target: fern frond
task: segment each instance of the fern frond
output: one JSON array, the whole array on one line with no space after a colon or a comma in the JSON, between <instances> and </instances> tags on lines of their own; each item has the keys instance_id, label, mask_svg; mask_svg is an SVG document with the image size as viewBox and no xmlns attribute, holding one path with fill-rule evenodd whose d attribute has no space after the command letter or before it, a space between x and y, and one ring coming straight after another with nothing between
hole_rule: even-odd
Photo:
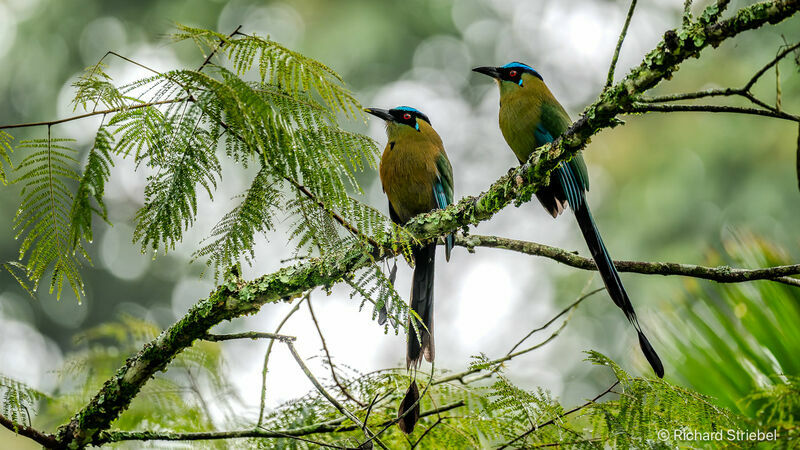
<instances>
[{"instance_id":1,"label":"fern frond","mask_svg":"<svg viewBox=\"0 0 800 450\"><path fill-rule=\"evenodd\" d=\"M285 47L271 40L252 35L239 34L232 38L213 31L177 24L178 32L172 35L175 41L188 40L194 41L205 55L223 43L219 50L225 54L232 63L236 74L243 75L256 65L261 81L278 86L292 94L300 92L314 91L330 109L357 117L362 115L360 105L349 90L343 86L343 81L337 73L324 64Z\"/></svg>"},{"instance_id":2,"label":"fern frond","mask_svg":"<svg viewBox=\"0 0 800 450\"><path fill-rule=\"evenodd\" d=\"M80 263L76 255L77 251L86 256L81 246L74 247L70 238L70 208L74 200L72 193L66 183L72 180L77 181L79 177L73 167L76 162L74 156L75 150L65 145L74 141L68 139L50 138L48 129L48 138L20 142L19 148L26 148L29 153L14 170L21 174L14 182L25 183L21 193L22 203L14 219L14 226L17 238L24 236L19 252L19 259L23 260L27 255L26 274L31 281L35 291L46 270L52 267L50 290L51 294L55 290L59 299L65 280L79 299L83 293L83 282L79 271Z\"/></svg>"},{"instance_id":3,"label":"fern frond","mask_svg":"<svg viewBox=\"0 0 800 450\"><path fill-rule=\"evenodd\" d=\"M289 217L295 217L289 232L289 239L296 241L296 253L312 253L316 251L323 254L341 249L345 242L338 226L330 212L319 207L317 203L304 196L300 192L295 192L295 197L287 204L286 209Z\"/></svg>"},{"instance_id":4,"label":"fern frond","mask_svg":"<svg viewBox=\"0 0 800 450\"><path fill-rule=\"evenodd\" d=\"M632 377L626 373L615 363L603 355L591 351L588 359L598 364L611 367L620 383L622 395L616 400L591 404L591 414L594 425L594 435L600 437L614 447L639 448L653 441L664 441L663 436L656 435L659 430L673 430L687 428L691 430L708 431L735 429L746 429L746 423L742 417L736 415L727 409L716 405L711 398L676 385L671 384L661 379L648 379Z\"/></svg>"},{"instance_id":5,"label":"fern frond","mask_svg":"<svg viewBox=\"0 0 800 450\"><path fill-rule=\"evenodd\" d=\"M96 134L94 145L90 152L73 201L70 213L70 234L73 249L77 247L81 239L91 243L93 239L92 224L93 212L108 223L107 210L103 197L105 185L110 175L110 169L114 164L111 158L113 151L113 137L105 127L101 127ZM91 204L91 198L95 199L96 207Z\"/></svg>"},{"instance_id":6,"label":"fern frond","mask_svg":"<svg viewBox=\"0 0 800 450\"><path fill-rule=\"evenodd\" d=\"M16 423L29 426L31 425L31 415L35 415L37 405L40 400L49 399L47 395L21 382L0 374L0 398L2 403L0 410L5 417Z\"/></svg>"},{"instance_id":7,"label":"fern frond","mask_svg":"<svg viewBox=\"0 0 800 450\"><path fill-rule=\"evenodd\" d=\"M126 98L111 81L112 79L104 70L107 66L101 61L96 64L85 69L84 74L77 79L72 85L76 90L76 94L72 101L74 112L79 106L88 111L90 109L89 104L93 102L95 108L102 103L107 109L116 108L124 108L126 105Z\"/></svg>"},{"instance_id":8,"label":"fern frond","mask_svg":"<svg viewBox=\"0 0 800 450\"><path fill-rule=\"evenodd\" d=\"M5 167L6 166L13 169L10 158L10 154L13 152L13 148L11 144L13 137L4 131L0 130L0 182L5 186L9 182L6 174Z\"/></svg>"},{"instance_id":9,"label":"fern frond","mask_svg":"<svg viewBox=\"0 0 800 450\"><path fill-rule=\"evenodd\" d=\"M205 129L199 126L204 114L197 108L188 106L186 111L166 122L165 136L169 136L166 146L154 151L150 149L147 164L157 170L156 174L148 177L148 184L145 188L145 204L136 214L137 225L134 231L134 240L141 241L143 250L149 247L156 250L163 244L165 249L174 247L181 239L184 231L192 224L197 213L197 186L202 186L211 198L216 187L216 180L222 170L216 154L216 142L210 139Z\"/></svg>"},{"instance_id":10,"label":"fern frond","mask_svg":"<svg viewBox=\"0 0 800 450\"><path fill-rule=\"evenodd\" d=\"M379 318L379 311L384 310L389 319L384 325L386 331L390 324L396 333L407 328L409 310L408 306L396 290L389 279L383 272L378 264L372 263L369 267L363 270L361 274L357 274L353 280L347 282L353 289L349 297L353 298L357 295L363 298L359 308L361 309L367 301L373 304L372 320Z\"/></svg>"},{"instance_id":11,"label":"fern frond","mask_svg":"<svg viewBox=\"0 0 800 450\"><path fill-rule=\"evenodd\" d=\"M109 120L108 127L115 127L114 134L118 135L117 142L114 152L126 157L133 152L134 158L137 162L142 160L145 153L152 149L160 147L164 138L164 130L166 126L166 119L160 110L153 106L128 110L116 114Z\"/></svg>"},{"instance_id":12,"label":"fern frond","mask_svg":"<svg viewBox=\"0 0 800 450\"><path fill-rule=\"evenodd\" d=\"M251 263L254 256L255 237L257 233L265 233L274 228L273 222L272 211L276 209L281 199L281 195L270 180L270 172L263 166L256 175L241 203L223 217L212 229L211 237L207 239L209 243L193 254L193 259L208 257L207 265L215 265L215 275L222 269L232 266L243 256L247 262Z\"/></svg>"}]
</instances>

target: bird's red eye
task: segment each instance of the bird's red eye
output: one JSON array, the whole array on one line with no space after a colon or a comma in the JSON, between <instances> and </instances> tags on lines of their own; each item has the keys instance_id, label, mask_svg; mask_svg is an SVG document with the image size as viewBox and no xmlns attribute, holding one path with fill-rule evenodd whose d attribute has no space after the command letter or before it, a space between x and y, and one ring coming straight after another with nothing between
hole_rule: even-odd
<instances>
[{"instance_id":1,"label":"bird's red eye","mask_svg":"<svg viewBox=\"0 0 800 450\"><path fill-rule=\"evenodd\" d=\"M405 121L406 120L410 120L411 118L412 117L410 113L405 113L403 117Z\"/></svg>"},{"instance_id":2,"label":"bird's red eye","mask_svg":"<svg viewBox=\"0 0 800 450\"><path fill-rule=\"evenodd\" d=\"M514 77L516 77L517 73L517 71L513 70L512 69L509 73L509 76L513 78Z\"/></svg>"}]
</instances>

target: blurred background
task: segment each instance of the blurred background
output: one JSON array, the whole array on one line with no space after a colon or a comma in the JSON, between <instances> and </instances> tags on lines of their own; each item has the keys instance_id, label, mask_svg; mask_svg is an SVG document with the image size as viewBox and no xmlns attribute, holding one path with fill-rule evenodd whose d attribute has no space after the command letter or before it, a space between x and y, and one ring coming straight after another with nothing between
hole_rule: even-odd
<instances>
[{"instance_id":1,"label":"blurred background","mask_svg":"<svg viewBox=\"0 0 800 450\"><path fill-rule=\"evenodd\" d=\"M168 37L176 22L229 33L235 28L269 37L328 65L341 74L363 105L385 108L408 104L426 113L441 136L455 171L456 198L477 194L517 163L497 128L498 94L494 82L469 71L472 67L520 60L536 68L573 118L600 93L629 2L590 0L520 2L511 0L383 1L368 0L214 1L0 0L0 124L56 119L72 114L73 80L111 49L158 70L198 66L204 57L191 43L172 44ZM761 117L698 113L625 117L627 125L599 133L585 152L592 185L588 200L614 259L757 266L798 260L800 200L795 170L796 124ZM0 373L51 394L63 391L67 380L56 371L87 343L74 337L127 317L166 328L213 288L214 281L202 262L190 263L190 255L253 176L229 163L213 204L204 196L199 219L181 246L165 255L141 254L139 243L132 243L133 216L142 203L145 178L129 161L118 162L106 191L113 227L98 223L91 255L95 265L85 268L86 296L80 304L67 291L59 301L44 287L31 299L6 272L0 274ZM480 248L473 255L458 247L449 263L440 258L436 276L437 368L461 371L473 355L501 356L532 328L538 327L586 291L603 285L599 277L545 259ZM698 377L726 366L745 368L736 346L692 338L707 325L706 335L747 332L746 312L778 300L799 303L793 290L741 287L738 301L714 283L679 278L625 274L623 278L642 322L666 361L668 379L721 398L726 407L747 409L719 382L700 383ZM603 292L581 305L557 340L509 364L509 378L524 387L544 386L565 404L574 404L606 387L613 375L584 361L583 350L599 350L636 375L650 375L632 329ZM311 300L335 362L361 372L404 365L405 338L379 326L345 287L337 286L330 295L314 293ZM781 24L750 32L690 61L653 94L741 86L786 43L800 39L798 17ZM536 241L588 254L571 213L554 220L536 202L507 209L471 232ZM225 394L239 416L257 416L265 342L242 341L221 345L221 370L230 385ZM664 31L679 24L683 0L652 0L638 4L616 71L619 79L659 41ZM272 357L267 404L271 408L312 389L284 347L276 346ZM298 337L297 349L320 375L325 374L317 333L303 305L281 331ZM256 251L255 265L244 270L247 279L276 270L294 249L281 233L264 237ZM16 260L18 249L11 222L19 202L19 186L0 189L0 259ZM220 325L215 331L273 330L292 305L269 305L256 315ZM779 66L783 107L799 111L800 76L791 57ZM778 352L746 338L766 362L763 368L743 372L755 383L768 383L771 373L789 373ZM89 119L54 127L56 135L77 139L85 152L98 126ZM386 212L386 203L375 170L362 173L363 201ZM147 74L118 59L110 58L108 73L121 83ZM369 135L384 147L383 123L351 121L343 126ZM774 103L776 74L770 70L754 90L764 99ZM397 290L406 299L411 270L400 260ZM43 136L45 129L11 130L16 140ZM28 443L0 429L0 441L25 449ZM743 319L729 330L712 317ZM789 332L775 325L772 338L785 341ZM217 425L225 422L226 411L212 411ZM797 338L782 349L788 355L800 346ZM65 416L50 411L53 429ZM133 350L119 346L119 361ZM750 2L733 1L730 11Z\"/></svg>"}]
</instances>

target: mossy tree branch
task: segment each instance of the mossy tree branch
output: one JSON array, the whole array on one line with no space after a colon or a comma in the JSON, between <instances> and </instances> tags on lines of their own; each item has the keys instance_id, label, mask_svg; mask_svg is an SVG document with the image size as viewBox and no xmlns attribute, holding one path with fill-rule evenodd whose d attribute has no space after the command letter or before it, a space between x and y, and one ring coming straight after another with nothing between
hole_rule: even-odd
<instances>
[{"instance_id":1,"label":"mossy tree branch","mask_svg":"<svg viewBox=\"0 0 800 450\"><path fill-rule=\"evenodd\" d=\"M622 261L614 261L615 267L621 272L626 272L653 275L676 276L684 276L703 279L723 283L735 283L760 280L769 280L793 286L800 286L800 280L788 276L800 274L800 264L778 266L755 269L734 268L727 266L709 267L691 264L668 262ZM586 270L597 270L594 260L560 248L532 242L493 236L471 235L456 237L456 245L465 247L471 251L476 247L495 248L509 250L526 254L545 257L575 268Z\"/></svg>"},{"instance_id":2,"label":"mossy tree branch","mask_svg":"<svg viewBox=\"0 0 800 450\"><path fill-rule=\"evenodd\" d=\"M17 423L1 414L0 415L0 425L15 433L28 438L40 444L44 447L51 447L58 444L58 443L54 436L50 434L44 433L26 425Z\"/></svg>"},{"instance_id":3,"label":"mossy tree branch","mask_svg":"<svg viewBox=\"0 0 800 450\"><path fill-rule=\"evenodd\" d=\"M800 10L800 0L774 0L751 5L741 9L728 19L712 23L703 22L706 12L698 20L666 33L664 39L621 81L605 91L559 139L533 153L529 161L498 180L484 193L476 197L469 197L446 209L416 217L406 227L421 239L431 239L488 219L512 202L518 205L529 201L538 188L548 182L550 171L586 146L588 139L601 130L620 124L616 116L630 107L638 96L672 75L686 59L698 56L701 50L709 46L715 47L725 40L745 31L757 28L767 23L778 23ZM256 312L266 303L278 302L319 286L330 286L351 276L354 271L397 252L388 240L375 249L361 244L266 275L248 283L231 275L205 299L200 301L182 318L126 362L80 412L58 430L56 448L78 448L108 439L109 434L102 434L127 407L142 387L157 371L164 370L174 357L220 322Z\"/></svg>"}]
</instances>

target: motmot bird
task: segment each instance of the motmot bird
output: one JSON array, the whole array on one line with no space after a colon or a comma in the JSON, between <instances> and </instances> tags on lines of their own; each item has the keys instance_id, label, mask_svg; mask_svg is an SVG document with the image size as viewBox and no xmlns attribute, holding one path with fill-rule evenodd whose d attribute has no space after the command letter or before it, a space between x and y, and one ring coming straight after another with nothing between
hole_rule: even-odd
<instances>
[{"instance_id":1,"label":"motmot bird","mask_svg":"<svg viewBox=\"0 0 800 450\"><path fill-rule=\"evenodd\" d=\"M429 118L418 110L405 105L389 110L369 108L364 111L385 121L388 141L381 158L379 173L383 189L388 198L390 219L401 226L416 215L445 207L453 202L453 181L452 168L440 137L432 127ZM434 295L434 269L436 241L413 249L412 253L415 263L409 307L420 317L423 326L417 326L421 334L419 338L411 322L413 315L409 316L409 334L407 348L407 368L418 367L423 357L431 363L434 359L433 317ZM448 262L454 241L452 233L445 238L445 254Z\"/></svg>"},{"instance_id":2,"label":"motmot bird","mask_svg":"<svg viewBox=\"0 0 800 450\"><path fill-rule=\"evenodd\" d=\"M500 95L499 126L506 141L520 163L524 163L535 149L552 141L566 131L571 123L569 116L546 85L541 75L534 68L519 62L512 62L500 67L479 67L472 70L493 77L499 85ZM576 219L605 285L607 292L617 306L622 309L627 318L637 331L641 349L657 376L663 377L664 369L659 357L643 332L627 293L599 233L588 206L585 193L589 188L588 172L580 151L570 161L561 163L551 172L549 184L538 189L536 196L547 211L555 218L568 206L574 211Z\"/></svg>"}]
</instances>

